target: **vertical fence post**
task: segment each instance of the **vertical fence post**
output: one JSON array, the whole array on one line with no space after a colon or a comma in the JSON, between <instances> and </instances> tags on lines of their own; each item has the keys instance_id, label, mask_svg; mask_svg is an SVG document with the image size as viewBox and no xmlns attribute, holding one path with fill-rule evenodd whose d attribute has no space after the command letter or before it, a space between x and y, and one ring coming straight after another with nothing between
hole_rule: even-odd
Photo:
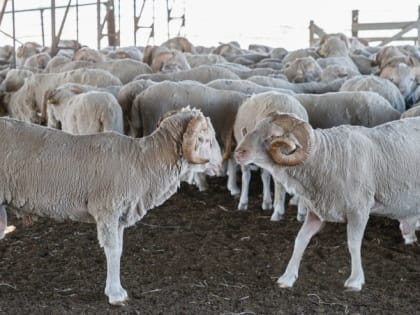
<instances>
[{"instance_id":1,"label":"vertical fence post","mask_svg":"<svg viewBox=\"0 0 420 315\"><path fill-rule=\"evenodd\" d=\"M358 29L354 27L358 24L359 10L352 10L352 36L354 37L358 37Z\"/></svg>"},{"instance_id":2,"label":"vertical fence post","mask_svg":"<svg viewBox=\"0 0 420 315\"><path fill-rule=\"evenodd\" d=\"M420 45L420 4L418 7L417 27L417 46Z\"/></svg>"},{"instance_id":3,"label":"vertical fence post","mask_svg":"<svg viewBox=\"0 0 420 315\"><path fill-rule=\"evenodd\" d=\"M309 31L309 43L310 47L313 45L314 41L314 21L312 20L310 20Z\"/></svg>"}]
</instances>

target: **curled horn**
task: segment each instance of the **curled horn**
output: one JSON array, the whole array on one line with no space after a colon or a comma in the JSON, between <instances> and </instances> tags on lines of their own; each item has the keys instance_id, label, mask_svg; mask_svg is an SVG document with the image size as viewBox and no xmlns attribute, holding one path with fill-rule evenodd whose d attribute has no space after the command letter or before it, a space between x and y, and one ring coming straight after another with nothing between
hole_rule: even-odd
<instances>
[{"instance_id":1,"label":"curled horn","mask_svg":"<svg viewBox=\"0 0 420 315\"><path fill-rule=\"evenodd\" d=\"M301 164L312 154L314 143L314 135L312 127L306 122L288 114L276 114L273 119L273 123L282 127L285 133L286 134L279 137L276 137L270 142L269 153L271 157L276 163L286 166L295 166ZM298 143L296 143L288 138L287 134L291 133L294 136ZM288 154L282 152L284 151L291 152Z\"/></svg>"},{"instance_id":2,"label":"curled horn","mask_svg":"<svg viewBox=\"0 0 420 315\"><path fill-rule=\"evenodd\" d=\"M207 123L205 119L201 114L191 119L188 124L185 132L183 136L182 150L184 158L191 163L196 164L201 164L208 163L210 160L200 158L197 154L196 150L196 146L198 139L198 135L201 130L208 128Z\"/></svg>"}]
</instances>

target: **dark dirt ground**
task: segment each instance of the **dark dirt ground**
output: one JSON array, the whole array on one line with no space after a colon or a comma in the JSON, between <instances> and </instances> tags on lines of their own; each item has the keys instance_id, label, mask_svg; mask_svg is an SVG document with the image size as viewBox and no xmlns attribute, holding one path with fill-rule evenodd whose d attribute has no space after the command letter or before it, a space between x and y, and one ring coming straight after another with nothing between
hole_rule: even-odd
<instances>
[{"instance_id":1,"label":"dark dirt ground","mask_svg":"<svg viewBox=\"0 0 420 315\"><path fill-rule=\"evenodd\" d=\"M237 200L231 197L225 187L225 178L212 178L209 192L199 193L194 187L183 184L179 192L160 207L151 211L137 226L126 229L121 271L123 286L129 291L130 301L126 307L109 306L103 293L106 273L104 252L97 243L95 225L70 222L60 223L44 218L27 228L13 216L9 220L17 229L0 242L0 314L391 314L419 314L420 290L420 246L405 246L396 221L374 217L370 219L363 244L362 253L366 282L364 289L357 293L344 291L343 284L349 273L350 261L346 243L345 224L327 224L319 234L314 237L303 258L299 278L292 289L279 289L274 282L284 271L292 252L294 240L300 225L295 218L297 209L289 208L282 222L269 222L270 212L260 210L261 187L256 175L252 184L249 210L245 212L236 211Z\"/></svg>"}]
</instances>

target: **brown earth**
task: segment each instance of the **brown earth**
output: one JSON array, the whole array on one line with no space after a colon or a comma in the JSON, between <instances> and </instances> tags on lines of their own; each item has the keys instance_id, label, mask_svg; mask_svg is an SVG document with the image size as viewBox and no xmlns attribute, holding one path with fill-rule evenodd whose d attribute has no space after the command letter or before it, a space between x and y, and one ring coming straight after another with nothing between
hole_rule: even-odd
<instances>
[{"instance_id":1,"label":"brown earth","mask_svg":"<svg viewBox=\"0 0 420 315\"><path fill-rule=\"evenodd\" d=\"M194 187L183 184L179 192L160 207L153 210L137 225L126 230L121 272L123 286L129 291L130 301L126 307L109 306L103 293L106 273L104 252L97 244L95 225L70 222L60 223L44 218L29 227L23 226L22 222L11 215L10 221L17 229L0 242L0 314L7 314L403 314L419 314L420 290L420 246L404 246L398 227L398 222L383 218L371 217L366 231L362 251L366 282L364 289L359 293L343 291L343 283L349 274L350 262L346 244L345 224L329 224L313 239L304 256L298 280L292 289L279 289L275 282L286 267L300 223L295 220L296 209L290 208L282 222L269 222L270 212L260 210L261 186L256 179L252 184L249 211L236 211L237 200L231 197L225 187L225 179L215 178L210 181L210 191L199 193Z\"/></svg>"}]
</instances>

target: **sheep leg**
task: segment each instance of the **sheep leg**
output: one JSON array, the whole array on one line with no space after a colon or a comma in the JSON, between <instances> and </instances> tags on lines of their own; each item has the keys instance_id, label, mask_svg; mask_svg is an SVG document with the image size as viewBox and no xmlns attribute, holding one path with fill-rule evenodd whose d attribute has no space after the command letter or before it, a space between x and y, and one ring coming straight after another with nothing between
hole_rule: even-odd
<instances>
[{"instance_id":1,"label":"sheep leg","mask_svg":"<svg viewBox=\"0 0 420 315\"><path fill-rule=\"evenodd\" d=\"M128 295L125 289L121 286L120 277L120 263L123 245L123 235L124 227L120 226L117 220L107 224L101 223L98 222L97 227L99 244L104 248L107 264L107 273L105 293L108 297L110 304L117 305L124 305L126 300L128 299Z\"/></svg>"},{"instance_id":2,"label":"sheep leg","mask_svg":"<svg viewBox=\"0 0 420 315\"><path fill-rule=\"evenodd\" d=\"M297 210L297 220L300 222L304 222L306 214L307 214L307 210L303 203L300 199L301 198L297 197L298 201Z\"/></svg>"},{"instance_id":3,"label":"sheep leg","mask_svg":"<svg viewBox=\"0 0 420 315\"><path fill-rule=\"evenodd\" d=\"M234 196L239 195L240 191L240 190L237 183L237 176L236 167L237 165L234 159L235 158L229 158L227 164L227 174L228 178L227 187L233 197Z\"/></svg>"},{"instance_id":4,"label":"sheep leg","mask_svg":"<svg viewBox=\"0 0 420 315\"><path fill-rule=\"evenodd\" d=\"M298 276L298 272L300 264L303 254L311 239L322 227L323 223L312 211L308 211L307 215L304 222L301 227L298 233L295 241L293 253L291 258L287 266L285 273L279 278L277 282L278 286L284 288L288 287L292 287Z\"/></svg>"},{"instance_id":5,"label":"sheep leg","mask_svg":"<svg viewBox=\"0 0 420 315\"><path fill-rule=\"evenodd\" d=\"M416 242L417 241L416 232L416 225L418 221L418 217L412 217L414 218L410 218L403 220L400 221L400 226L399 226L402 233L403 239L404 237L405 244L412 244Z\"/></svg>"},{"instance_id":6,"label":"sheep leg","mask_svg":"<svg viewBox=\"0 0 420 315\"><path fill-rule=\"evenodd\" d=\"M263 185L263 196L262 209L265 210L269 210L273 208L273 203L271 193L271 175L267 170L263 169L261 169L261 178Z\"/></svg>"},{"instance_id":7,"label":"sheep leg","mask_svg":"<svg viewBox=\"0 0 420 315\"><path fill-rule=\"evenodd\" d=\"M199 190L200 192L208 190L209 187L206 178L206 174L201 172L194 172L193 181L196 186Z\"/></svg>"},{"instance_id":8,"label":"sheep leg","mask_svg":"<svg viewBox=\"0 0 420 315\"><path fill-rule=\"evenodd\" d=\"M0 205L0 239L3 239L5 235L5 233L7 226L7 215L6 210L4 205Z\"/></svg>"},{"instance_id":9,"label":"sheep leg","mask_svg":"<svg viewBox=\"0 0 420 315\"><path fill-rule=\"evenodd\" d=\"M251 170L250 166L246 165L242 165L241 167L242 175L242 185L240 199L238 207L238 210L246 210L248 206L249 182L250 184L251 174Z\"/></svg>"},{"instance_id":10,"label":"sheep leg","mask_svg":"<svg viewBox=\"0 0 420 315\"><path fill-rule=\"evenodd\" d=\"M348 214L347 219L347 238L348 246L351 258L351 274L349 278L345 281L345 286L348 290L353 291L360 291L365 282L363 269L361 259L361 246L364 233L368 220L369 216L359 212L355 213Z\"/></svg>"},{"instance_id":11,"label":"sheep leg","mask_svg":"<svg viewBox=\"0 0 420 315\"><path fill-rule=\"evenodd\" d=\"M285 211L285 206L286 192L282 184L274 180L274 210L271 217L270 221L279 221L283 218Z\"/></svg>"}]
</instances>

